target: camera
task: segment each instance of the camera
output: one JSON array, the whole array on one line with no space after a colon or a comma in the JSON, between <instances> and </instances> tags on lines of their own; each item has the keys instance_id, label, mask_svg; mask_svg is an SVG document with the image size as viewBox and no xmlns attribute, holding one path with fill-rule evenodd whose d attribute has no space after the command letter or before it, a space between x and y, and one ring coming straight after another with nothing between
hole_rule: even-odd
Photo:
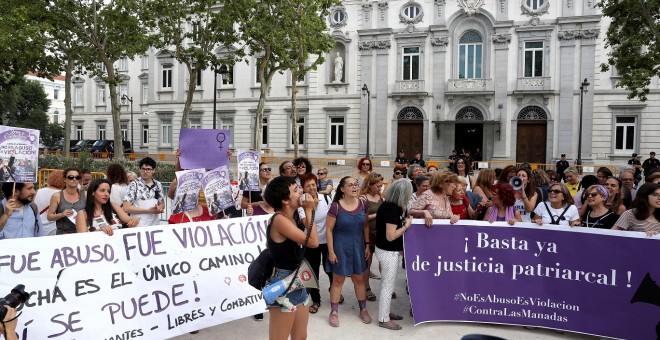
<instances>
[{"instance_id":1,"label":"camera","mask_svg":"<svg viewBox=\"0 0 660 340\"><path fill-rule=\"evenodd\" d=\"M0 299L0 320L4 320L5 316L8 311L5 305L15 308L29 300L30 296L29 292L25 292L25 285L20 284L11 290L10 294L6 295L4 298Z\"/></svg>"}]
</instances>

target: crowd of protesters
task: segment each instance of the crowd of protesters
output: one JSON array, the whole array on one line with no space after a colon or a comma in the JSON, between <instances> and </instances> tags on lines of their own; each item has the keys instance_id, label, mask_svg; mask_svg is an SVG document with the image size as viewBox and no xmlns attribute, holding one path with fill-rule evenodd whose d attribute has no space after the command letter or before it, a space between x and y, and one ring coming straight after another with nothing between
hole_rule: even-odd
<instances>
[{"instance_id":1,"label":"crowd of protesters","mask_svg":"<svg viewBox=\"0 0 660 340\"><path fill-rule=\"evenodd\" d=\"M342 287L349 276L359 307L358 316L365 325L372 322L366 301L378 301L378 326L397 331L402 327L393 321L402 319L401 315L390 312L391 299L396 298L395 284L398 265L403 254L402 235L411 227L412 217L422 219L430 229L438 218L454 224L462 220L501 221L513 226L522 222L592 228L638 231L651 235L660 232L660 168L653 152L651 161L643 165L632 162L632 167L615 178L608 168L599 168L596 175L582 175L562 158L557 164L557 171L533 169L526 163L501 169L483 169L476 173L469 153L451 155L449 169L428 165L418 153L409 161L401 151L396 159L391 179L374 172L371 158L360 158L354 175L341 178L336 187L325 167L314 173L312 163L304 157L282 162L277 169L266 163L259 163L260 191L246 192L237 200L237 207L231 207L212 217L202 198L197 209L169 216L169 224L257 215L274 214L267 231L269 247L273 253L277 269L270 281L282 279L296 268L296 256L304 243L309 247L304 255L317 276L321 267L329 278L330 312L328 321L331 327L340 327L339 305L343 303ZM0 213L0 240L98 231L111 235L118 228L146 227L159 224L166 197L174 198L177 181L172 182L167 194L160 182L152 176L158 164L148 156L139 161L139 177L129 173L119 164L111 164L107 170L107 179L92 179L89 171L71 168L50 172L45 187L37 190L33 183L2 183L3 198ZM287 296L297 308L292 312L277 302L270 305L270 338L305 338L309 313L316 314L323 303L318 289L290 292ZM370 286L370 280L381 280L379 295ZM647 178L640 187L637 169L642 167ZM255 315L254 320L262 320L264 315ZM376 266L380 275L370 271ZM279 176L273 176L273 170L279 170ZM370 264L375 258L379 266ZM182 170L177 161L176 170Z\"/></svg>"}]
</instances>

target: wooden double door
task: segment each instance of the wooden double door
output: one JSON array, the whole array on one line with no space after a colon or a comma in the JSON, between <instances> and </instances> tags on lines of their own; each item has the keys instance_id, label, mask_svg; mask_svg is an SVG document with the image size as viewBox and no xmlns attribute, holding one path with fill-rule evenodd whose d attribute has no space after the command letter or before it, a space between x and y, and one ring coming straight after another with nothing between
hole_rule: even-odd
<instances>
[{"instance_id":1,"label":"wooden double door","mask_svg":"<svg viewBox=\"0 0 660 340\"><path fill-rule=\"evenodd\" d=\"M546 163L547 121L518 121L517 126L516 157L516 162L538 163L542 164Z\"/></svg>"},{"instance_id":2,"label":"wooden double door","mask_svg":"<svg viewBox=\"0 0 660 340\"><path fill-rule=\"evenodd\" d=\"M406 158L411 159L415 158L415 153L420 152L424 155L423 148L423 121L398 121L397 142L397 154L399 150L404 150Z\"/></svg>"}]
</instances>

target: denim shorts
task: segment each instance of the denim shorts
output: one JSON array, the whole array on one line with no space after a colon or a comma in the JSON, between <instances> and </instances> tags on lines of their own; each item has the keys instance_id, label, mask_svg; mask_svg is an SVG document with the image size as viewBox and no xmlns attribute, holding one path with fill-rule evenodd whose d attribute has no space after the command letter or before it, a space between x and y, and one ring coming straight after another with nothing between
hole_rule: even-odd
<instances>
[{"instance_id":1,"label":"denim shorts","mask_svg":"<svg viewBox=\"0 0 660 340\"><path fill-rule=\"evenodd\" d=\"M285 295L287 296L292 305L297 306L304 305L302 306L307 306L310 304L311 300L305 288L301 288L293 291ZM272 277L268 279L266 284L267 286L273 283L281 280L294 272L294 271L276 268L274 273ZM280 308L282 312L291 312L291 310L276 301L271 304L267 304L267 308Z\"/></svg>"}]
</instances>

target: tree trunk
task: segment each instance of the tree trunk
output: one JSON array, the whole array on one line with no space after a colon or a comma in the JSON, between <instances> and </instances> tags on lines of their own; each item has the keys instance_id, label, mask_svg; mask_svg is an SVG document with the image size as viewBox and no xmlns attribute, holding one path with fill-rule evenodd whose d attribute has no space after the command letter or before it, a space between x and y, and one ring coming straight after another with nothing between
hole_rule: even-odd
<instances>
[{"instance_id":1,"label":"tree trunk","mask_svg":"<svg viewBox=\"0 0 660 340\"><path fill-rule=\"evenodd\" d=\"M294 158L299 158L299 137L297 121L298 113L296 102L297 93L298 91L297 87L298 71L292 70L291 100L291 123L293 136L294 152Z\"/></svg>"},{"instance_id":2,"label":"tree trunk","mask_svg":"<svg viewBox=\"0 0 660 340\"><path fill-rule=\"evenodd\" d=\"M191 110L194 92L196 88L197 78L197 74L196 70L192 68L192 67L189 63L185 63L187 70L189 74L189 80L186 98L183 111L182 116L181 128L189 128L189 114Z\"/></svg>"},{"instance_id":3,"label":"tree trunk","mask_svg":"<svg viewBox=\"0 0 660 340\"><path fill-rule=\"evenodd\" d=\"M74 60L68 54L67 56L65 71L65 96L64 100L65 108L64 136L63 148L62 149L64 158L69 158L70 156L71 124L72 120L72 101L71 86L73 74Z\"/></svg>"},{"instance_id":4,"label":"tree trunk","mask_svg":"<svg viewBox=\"0 0 660 340\"><path fill-rule=\"evenodd\" d=\"M121 159L124 159L124 150L122 140L123 140L121 132L121 123L120 119L121 113L119 100L117 97L117 81L114 66L114 61L105 58L104 63L106 67L108 78L108 82L112 112L114 143L114 157Z\"/></svg>"}]
</instances>

